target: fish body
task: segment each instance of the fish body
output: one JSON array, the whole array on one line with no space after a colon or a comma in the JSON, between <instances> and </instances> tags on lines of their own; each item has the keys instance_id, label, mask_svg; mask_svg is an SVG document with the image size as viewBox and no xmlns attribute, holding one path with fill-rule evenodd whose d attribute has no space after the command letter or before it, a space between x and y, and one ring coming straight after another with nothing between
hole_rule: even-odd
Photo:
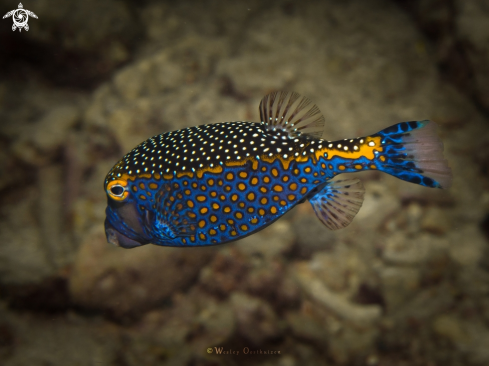
<instances>
[{"instance_id":1,"label":"fish body","mask_svg":"<svg viewBox=\"0 0 489 366\"><path fill-rule=\"evenodd\" d=\"M146 140L122 158L107 175L104 187L108 197L105 226L108 241L119 246L130 248L150 243L166 246L200 246L221 244L242 238L262 229L276 220L297 204L309 199L320 221L333 230L347 226L361 207L364 191L359 179L332 181L337 174L375 169L380 170L407 181L435 188L450 186L451 174L442 154L442 146L435 133L435 123L428 121L403 122L369 136L337 141L328 141L321 138L325 120L316 106L307 99L295 93L279 92L265 96L260 105L261 123L247 122L229 122L208 124L165 133Z\"/></svg>"}]
</instances>

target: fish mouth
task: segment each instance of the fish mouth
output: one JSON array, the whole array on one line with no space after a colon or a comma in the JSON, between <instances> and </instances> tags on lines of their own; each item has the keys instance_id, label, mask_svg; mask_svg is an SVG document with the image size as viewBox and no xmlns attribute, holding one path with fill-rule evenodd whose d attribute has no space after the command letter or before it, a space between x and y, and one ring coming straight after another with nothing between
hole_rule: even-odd
<instances>
[{"instance_id":1,"label":"fish mouth","mask_svg":"<svg viewBox=\"0 0 489 366\"><path fill-rule=\"evenodd\" d=\"M120 247L128 249L138 247L144 245L144 244L130 238L124 235L111 226L106 219L105 226L106 238L109 243L114 245Z\"/></svg>"}]
</instances>

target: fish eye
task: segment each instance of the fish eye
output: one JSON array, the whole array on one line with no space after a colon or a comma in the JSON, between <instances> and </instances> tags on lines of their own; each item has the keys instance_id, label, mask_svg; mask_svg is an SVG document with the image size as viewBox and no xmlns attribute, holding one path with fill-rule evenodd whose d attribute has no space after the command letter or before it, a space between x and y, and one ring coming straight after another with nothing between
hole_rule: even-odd
<instances>
[{"instance_id":1,"label":"fish eye","mask_svg":"<svg viewBox=\"0 0 489 366\"><path fill-rule=\"evenodd\" d=\"M123 187L119 185L115 185L110 188L110 191L114 196L118 196L119 197L123 195L124 191L124 187Z\"/></svg>"},{"instance_id":2,"label":"fish eye","mask_svg":"<svg viewBox=\"0 0 489 366\"><path fill-rule=\"evenodd\" d=\"M106 190L107 193L110 198L117 201L122 201L126 199L129 195L129 191L126 186L127 186L127 181L123 180L116 180L108 183Z\"/></svg>"}]
</instances>

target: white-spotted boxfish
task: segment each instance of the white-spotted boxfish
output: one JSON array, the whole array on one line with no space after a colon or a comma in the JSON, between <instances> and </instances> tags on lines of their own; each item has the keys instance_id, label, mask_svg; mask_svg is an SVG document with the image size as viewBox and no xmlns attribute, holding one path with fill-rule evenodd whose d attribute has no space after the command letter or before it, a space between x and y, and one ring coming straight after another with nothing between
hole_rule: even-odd
<instances>
[{"instance_id":1,"label":"white-spotted boxfish","mask_svg":"<svg viewBox=\"0 0 489 366\"><path fill-rule=\"evenodd\" d=\"M208 124L160 134L141 143L121 159L107 175L104 186L108 199L105 226L108 241L126 249L150 243L165 246L203 246L227 243L255 233L273 222L299 203L309 200L319 218L327 228L335 230L345 227L350 223L362 205L364 190L359 179L332 180L337 174L376 169L409 182L435 188L448 188L451 182L451 172L442 154L443 146L436 134L436 123L426 120L399 123L370 136L334 141L328 141L321 138L325 121L316 105L294 92L279 92L266 95L259 104L261 122L229 122Z\"/></svg>"}]
</instances>

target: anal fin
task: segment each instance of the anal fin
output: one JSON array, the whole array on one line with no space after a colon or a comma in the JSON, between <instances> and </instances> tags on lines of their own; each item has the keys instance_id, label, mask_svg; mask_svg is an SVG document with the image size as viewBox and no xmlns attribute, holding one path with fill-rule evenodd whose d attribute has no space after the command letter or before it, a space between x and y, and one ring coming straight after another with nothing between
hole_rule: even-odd
<instances>
[{"instance_id":1,"label":"anal fin","mask_svg":"<svg viewBox=\"0 0 489 366\"><path fill-rule=\"evenodd\" d=\"M359 210L362 205L365 191L363 185L359 179L350 179L348 180L341 180L328 182L319 192L309 199L317 216L325 226L332 230L340 229L349 225Z\"/></svg>"}]
</instances>

